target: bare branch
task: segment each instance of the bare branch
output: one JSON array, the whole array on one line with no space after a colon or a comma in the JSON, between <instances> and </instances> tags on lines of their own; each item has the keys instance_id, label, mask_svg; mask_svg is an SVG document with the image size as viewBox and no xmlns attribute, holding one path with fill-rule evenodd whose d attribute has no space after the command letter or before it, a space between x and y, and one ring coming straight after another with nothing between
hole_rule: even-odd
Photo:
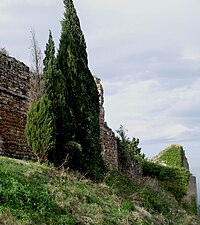
<instances>
[{"instance_id":1,"label":"bare branch","mask_svg":"<svg viewBox=\"0 0 200 225\"><path fill-rule=\"evenodd\" d=\"M35 32L33 28L32 27L30 31L31 51L31 68L32 74L31 81L30 96L32 101L36 101L39 100L44 93L44 89L43 72L43 59L41 50L39 47Z\"/></svg>"},{"instance_id":2,"label":"bare branch","mask_svg":"<svg viewBox=\"0 0 200 225\"><path fill-rule=\"evenodd\" d=\"M9 55L9 54L5 47L1 47L0 50L0 54L7 56Z\"/></svg>"}]
</instances>

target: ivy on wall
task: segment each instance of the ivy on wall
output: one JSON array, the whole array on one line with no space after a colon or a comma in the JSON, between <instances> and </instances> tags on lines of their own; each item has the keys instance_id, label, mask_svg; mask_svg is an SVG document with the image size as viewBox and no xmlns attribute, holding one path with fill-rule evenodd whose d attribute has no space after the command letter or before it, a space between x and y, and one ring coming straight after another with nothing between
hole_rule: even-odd
<instances>
[{"instance_id":1,"label":"ivy on wall","mask_svg":"<svg viewBox=\"0 0 200 225\"><path fill-rule=\"evenodd\" d=\"M160 181L163 188L173 194L177 200L180 200L186 195L187 191L188 184L190 176L190 173L186 168L182 167L172 167L164 166L160 164L152 162L147 160L143 160L143 172L144 176L148 176L154 178L155 178Z\"/></svg>"},{"instance_id":2,"label":"ivy on wall","mask_svg":"<svg viewBox=\"0 0 200 225\"><path fill-rule=\"evenodd\" d=\"M163 162L169 166L182 167L183 167L183 160L184 154L185 154L182 146L178 145L171 145L163 151L161 152L156 161L161 163Z\"/></svg>"}]
</instances>

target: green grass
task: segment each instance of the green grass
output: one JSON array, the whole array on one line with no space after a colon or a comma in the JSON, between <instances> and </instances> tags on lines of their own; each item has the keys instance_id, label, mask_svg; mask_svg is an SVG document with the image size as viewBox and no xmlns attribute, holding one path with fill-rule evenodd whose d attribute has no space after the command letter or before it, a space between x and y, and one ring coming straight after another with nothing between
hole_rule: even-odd
<instances>
[{"instance_id":1,"label":"green grass","mask_svg":"<svg viewBox=\"0 0 200 225\"><path fill-rule=\"evenodd\" d=\"M40 165L37 163L11 159L4 157L0 157L0 224L17 225L31 224L46 225L97 225L133 225L164 224L200 224L196 221L195 217L187 214L178 204L174 197L160 189L154 181L146 179L141 182L130 181L124 174L117 172L110 172L100 184L87 179L82 175L78 173L67 171L58 171L54 168L46 165Z\"/></svg>"}]
</instances>

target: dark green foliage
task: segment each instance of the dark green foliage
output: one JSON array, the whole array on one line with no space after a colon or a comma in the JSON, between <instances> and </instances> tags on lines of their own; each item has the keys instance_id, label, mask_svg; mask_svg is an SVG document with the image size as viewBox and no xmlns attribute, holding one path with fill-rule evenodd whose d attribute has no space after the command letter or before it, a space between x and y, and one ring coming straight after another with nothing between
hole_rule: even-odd
<instances>
[{"instance_id":1,"label":"dark green foliage","mask_svg":"<svg viewBox=\"0 0 200 225\"><path fill-rule=\"evenodd\" d=\"M130 165L131 164L133 160L139 160L139 161L145 157L145 155L141 153L141 148L138 147L139 143L139 139L134 138L133 137L131 141L127 136L126 133L127 132L125 128L121 125L120 124L120 128L116 131L118 133L119 137L117 138L118 156L119 163L122 167L126 167Z\"/></svg>"},{"instance_id":2,"label":"dark green foliage","mask_svg":"<svg viewBox=\"0 0 200 225\"><path fill-rule=\"evenodd\" d=\"M58 51L57 62L58 69L62 72L63 78L64 89L62 94L64 97L63 111L59 126L57 126L59 135L58 144L58 148L62 155L70 154L64 147L68 141L74 141L81 144L82 150L80 157L80 164L76 165L75 161L73 167L87 173L91 176L96 178L102 176L105 171L105 164L102 158L101 152L100 139L99 116L99 100L97 88L92 75L88 67L88 63L86 49L86 45L84 37L80 27L80 23L75 10L72 0L64 0L65 8L64 18L62 22L62 30L59 49Z\"/></svg>"},{"instance_id":3,"label":"dark green foliage","mask_svg":"<svg viewBox=\"0 0 200 225\"><path fill-rule=\"evenodd\" d=\"M74 121L72 113L72 109L69 108L69 104L66 100L65 93L65 78L62 73L58 68L57 63L55 56L55 46L52 35L50 31L48 43L46 44L44 64L44 77L46 94L53 104L52 112L55 117L55 133L56 143L55 148L48 157L50 161L55 163L56 165L60 165L66 157L65 144L66 146L66 140L73 140L73 134L66 130L67 125L73 127L74 125Z\"/></svg>"},{"instance_id":4,"label":"dark green foliage","mask_svg":"<svg viewBox=\"0 0 200 225\"><path fill-rule=\"evenodd\" d=\"M41 162L45 160L47 156L48 153L53 149L55 145L55 140L54 133L55 128L54 126L55 120L54 116L52 112L52 102L46 97L48 96L43 96L39 101L35 102L33 102L29 110L27 117L27 121L25 130L25 134L29 145L30 145L33 150L34 154L38 157L38 161Z\"/></svg>"},{"instance_id":5,"label":"dark green foliage","mask_svg":"<svg viewBox=\"0 0 200 225\"><path fill-rule=\"evenodd\" d=\"M145 160L143 160L143 172L144 176L148 176L150 177L157 178L161 183L164 189L170 192L174 195L177 200L180 200L186 195L188 183L190 175L189 171L186 168L182 167L171 167L165 166L155 163Z\"/></svg>"},{"instance_id":6,"label":"dark green foliage","mask_svg":"<svg viewBox=\"0 0 200 225\"><path fill-rule=\"evenodd\" d=\"M67 166L68 166L72 169L74 169L74 165L76 165L75 168L76 170L80 165L80 161L82 149L81 145L78 143L73 141L70 141L66 144L65 149L66 153L67 151L66 161L67 159Z\"/></svg>"},{"instance_id":7,"label":"dark green foliage","mask_svg":"<svg viewBox=\"0 0 200 225\"><path fill-rule=\"evenodd\" d=\"M46 43L46 48L44 52L45 53L45 57L43 61L44 65L43 73L44 71L45 88L46 92L50 99L55 102L57 100L56 97L57 92L61 90L56 90L58 89L57 85L63 85L58 83L61 83L57 81L57 76L59 79L61 74L58 74L58 71L56 67L55 50L55 46L51 32L50 30L49 34L49 37L47 45ZM62 91L62 88L61 89Z\"/></svg>"},{"instance_id":8,"label":"dark green foliage","mask_svg":"<svg viewBox=\"0 0 200 225\"><path fill-rule=\"evenodd\" d=\"M178 145L171 145L171 146L167 148L162 152L161 153L158 159L157 158L158 162L163 162L170 166L181 167L183 167L183 163L184 151L182 146Z\"/></svg>"}]
</instances>

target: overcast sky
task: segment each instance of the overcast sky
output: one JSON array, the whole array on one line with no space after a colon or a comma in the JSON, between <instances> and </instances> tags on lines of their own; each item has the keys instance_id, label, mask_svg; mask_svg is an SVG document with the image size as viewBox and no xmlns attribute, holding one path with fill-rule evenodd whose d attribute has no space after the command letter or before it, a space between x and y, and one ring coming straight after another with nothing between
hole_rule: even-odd
<instances>
[{"instance_id":1,"label":"overcast sky","mask_svg":"<svg viewBox=\"0 0 200 225\"><path fill-rule=\"evenodd\" d=\"M74 0L88 47L89 65L93 74L101 78L105 93L105 102L106 118L110 127L116 130L122 123L128 130L128 135L138 137L143 151L148 157L152 157L171 144L179 144L183 145L190 164L191 171L200 179L200 137L200 34L199 24L200 18L200 0L139 0ZM57 46L59 41L60 33L60 21L63 16L63 5L62 0L0 0L0 47L6 47L10 55L30 65L30 28L34 27L40 47L44 50L48 35L48 30L51 29Z\"/></svg>"}]
</instances>

